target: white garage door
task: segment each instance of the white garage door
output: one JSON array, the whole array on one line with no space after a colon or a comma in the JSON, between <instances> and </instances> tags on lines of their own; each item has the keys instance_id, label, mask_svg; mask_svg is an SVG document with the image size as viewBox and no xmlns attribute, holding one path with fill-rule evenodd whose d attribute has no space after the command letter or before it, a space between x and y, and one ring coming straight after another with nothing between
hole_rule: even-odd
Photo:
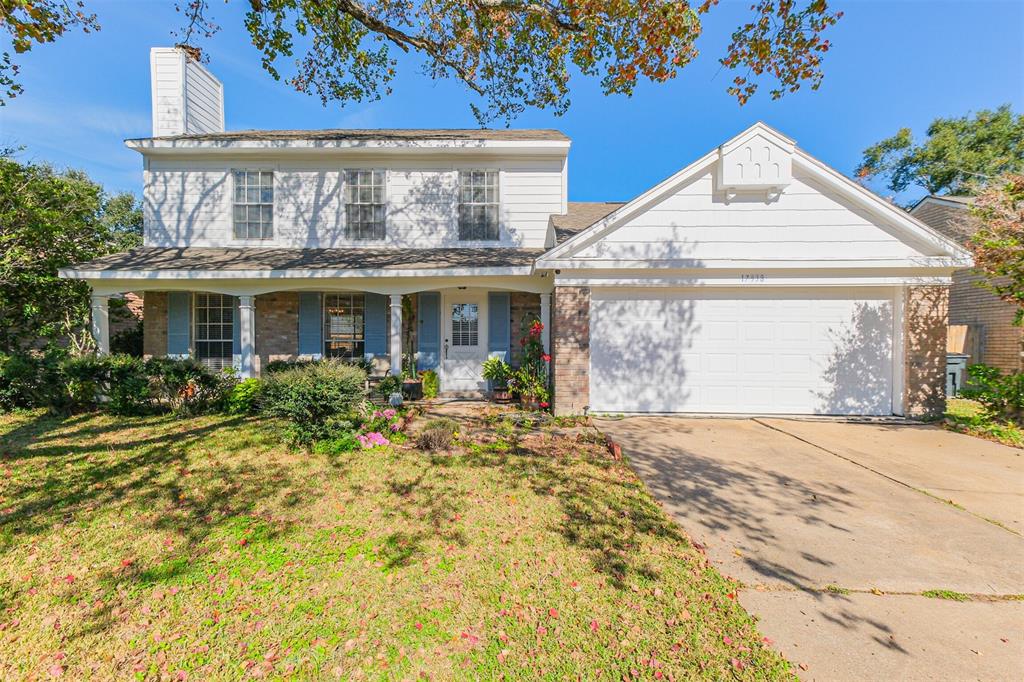
<instances>
[{"instance_id":1,"label":"white garage door","mask_svg":"<svg viewBox=\"0 0 1024 682\"><path fill-rule=\"evenodd\" d=\"M893 290L889 289L756 289L628 290L596 290L592 291L590 401L594 412L674 412L891 415L892 409Z\"/></svg>"}]
</instances>

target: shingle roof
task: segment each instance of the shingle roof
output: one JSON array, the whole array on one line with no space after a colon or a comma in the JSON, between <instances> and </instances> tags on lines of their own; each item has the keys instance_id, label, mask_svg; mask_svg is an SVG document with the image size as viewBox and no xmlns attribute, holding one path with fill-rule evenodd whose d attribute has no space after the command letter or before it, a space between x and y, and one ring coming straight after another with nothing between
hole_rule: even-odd
<instances>
[{"instance_id":1,"label":"shingle roof","mask_svg":"<svg viewBox=\"0 0 1024 682\"><path fill-rule=\"evenodd\" d=\"M410 141L435 140L473 141L484 140L525 141L569 141L568 137L560 131L552 129L320 129L316 130L247 130L200 134L191 134L138 139L196 141L240 141L249 140L272 141L360 141L383 140L406 140Z\"/></svg>"},{"instance_id":2,"label":"shingle roof","mask_svg":"<svg viewBox=\"0 0 1024 682\"><path fill-rule=\"evenodd\" d=\"M622 206L625 202L569 202L567 214L560 215L554 215L549 218L556 234L556 244L560 244L597 222Z\"/></svg>"},{"instance_id":3,"label":"shingle roof","mask_svg":"<svg viewBox=\"0 0 1024 682\"><path fill-rule=\"evenodd\" d=\"M921 201L912 211L913 216L938 232L964 246L977 229L977 225L971 218L968 209L973 200L973 197L932 195ZM945 202L955 202L958 206L952 206Z\"/></svg>"},{"instance_id":4,"label":"shingle roof","mask_svg":"<svg viewBox=\"0 0 1024 682\"><path fill-rule=\"evenodd\" d=\"M125 252L106 256L74 266L73 270L88 271L120 270L124 271L145 270L165 271L196 270L200 271L221 270L235 271L252 270L262 271L304 269L311 270L358 270L381 269L409 270L459 268L496 268L530 266L543 253L543 249L505 248L357 249L233 248L193 247L178 248L158 247L142 247Z\"/></svg>"}]
</instances>

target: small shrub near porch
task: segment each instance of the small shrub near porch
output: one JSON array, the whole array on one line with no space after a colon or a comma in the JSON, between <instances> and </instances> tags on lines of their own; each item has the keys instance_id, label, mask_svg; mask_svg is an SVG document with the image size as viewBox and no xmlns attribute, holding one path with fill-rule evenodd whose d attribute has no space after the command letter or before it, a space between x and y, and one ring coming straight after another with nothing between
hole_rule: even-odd
<instances>
[{"instance_id":1,"label":"small shrub near porch","mask_svg":"<svg viewBox=\"0 0 1024 682\"><path fill-rule=\"evenodd\" d=\"M289 442L299 445L309 445L316 441L338 436L342 432L350 432L353 428L353 416L358 413L365 399L366 371L359 367L337 361L324 361L291 368L269 374L262 389L261 405L263 413L269 416L287 419L286 433Z\"/></svg>"}]
</instances>

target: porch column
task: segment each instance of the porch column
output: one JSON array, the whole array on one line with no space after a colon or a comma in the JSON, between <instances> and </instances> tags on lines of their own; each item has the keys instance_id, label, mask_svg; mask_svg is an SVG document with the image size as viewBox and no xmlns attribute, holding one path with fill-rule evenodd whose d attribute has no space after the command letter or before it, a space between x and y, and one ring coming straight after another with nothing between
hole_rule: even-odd
<instances>
[{"instance_id":1,"label":"porch column","mask_svg":"<svg viewBox=\"0 0 1024 682\"><path fill-rule=\"evenodd\" d=\"M97 352L102 355L109 354L110 350L109 324L108 303L108 296L92 294L91 299L91 333L97 347Z\"/></svg>"},{"instance_id":2,"label":"porch column","mask_svg":"<svg viewBox=\"0 0 1024 682\"><path fill-rule=\"evenodd\" d=\"M390 295L390 370L392 375L399 376L402 370L402 296L401 294Z\"/></svg>"},{"instance_id":3,"label":"porch column","mask_svg":"<svg viewBox=\"0 0 1024 682\"><path fill-rule=\"evenodd\" d=\"M254 377L254 346L255 316L254 295L243 295L239 297L239 328L240 374L241 378L245 379Z\"/></svg>"},{"instance_id":4,"label":"porch column","mask_svg":"<svg viewBox=\"0 0 1024 682\"><path fill-rule=\"evenodd\" d=\"M543 326L542 334L541 338L544 352L550 354L551 350L550 341L551 311L551 293L542 293L540 296L540 320Z\"/></svg>"}]
</instances>

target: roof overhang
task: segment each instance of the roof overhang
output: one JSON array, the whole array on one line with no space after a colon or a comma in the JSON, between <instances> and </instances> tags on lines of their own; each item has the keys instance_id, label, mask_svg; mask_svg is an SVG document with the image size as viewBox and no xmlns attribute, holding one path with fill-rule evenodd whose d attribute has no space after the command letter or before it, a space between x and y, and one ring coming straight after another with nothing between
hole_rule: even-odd
<instances>
[{"instance_id":1,"label":"roof overhang","mask_svg":"<svg viewBox=\"0 0 1024 682\"><path fill-rule=\"evenodd\" d=\"M346 155L373 154L398 155L402 156L427 154L478 155L494 154L532 156L567 156L571 143L566 140L538 140L534 141L502 140L321 140L314 139L264 140L259 139L203 140L164 138L125 139L125 146L144 155L211 154L272 154L277 155L323 153L342 153Z\"/></svg>"},{"instance_id":2,"label":"roof overhang","mask_svg":"<svg viewBox=\"0 0 1024 682\"><path fill-rule=\"evenodd\" d=\"M185 280L276 279L337 279L382 277L391 278L521 276L534 275L534 266L512 266L506 267L416 269L328 269L324 268L276 270L257 269L249 270L202 270L134 269L116 270L110 269L94 270L71 268L63 268L57 271L61 278L91 280L157 280L166 281Z\"/></svg>"}]
</instances>

